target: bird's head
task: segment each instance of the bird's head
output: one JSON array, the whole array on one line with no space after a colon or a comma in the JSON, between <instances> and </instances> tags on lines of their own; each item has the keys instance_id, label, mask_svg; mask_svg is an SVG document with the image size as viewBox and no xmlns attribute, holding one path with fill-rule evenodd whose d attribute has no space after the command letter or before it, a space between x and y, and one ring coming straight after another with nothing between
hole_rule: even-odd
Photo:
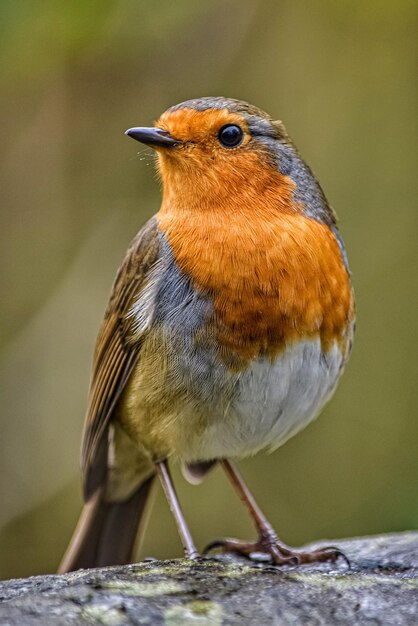
<instances>
[{"instance_id":1,"label":"bird's head","mask_svg":"<svg viewBox=\"0 0 418 626\"><path fill-rule=\"evenodd\" d=\"M228 199L230 203L253 203L255 197L262 203L282 210L315 211L314 219L334 224L334 217L316 180L309 169L299 156L282 122L273 120L267 113L243 101L221 97L208 97L186 101L170 108L158 119L154 127L139 127L126 130L127 135L155 149L158 157L158 167L163 181L165 201L176 202L187 197L188 207L198 204L200 208L218 205ZM309 196L309 208L304 200Z\"/></svg>"}]
</instances>

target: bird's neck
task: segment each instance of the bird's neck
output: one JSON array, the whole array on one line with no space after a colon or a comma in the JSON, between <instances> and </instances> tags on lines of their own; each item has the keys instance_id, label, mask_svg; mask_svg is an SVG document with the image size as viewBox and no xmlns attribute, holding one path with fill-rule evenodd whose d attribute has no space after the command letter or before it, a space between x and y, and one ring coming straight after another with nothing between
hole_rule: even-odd
<instances>
[{"instance_id":1,"label":"bird's neck","mask_svg":"<svg viewBox=\"0 0 418 626\"><path fill-rule=\"evenodd\" d=\"M296 186L291 177L282 175L277 168L269 162L265 162L267 157L255 152L248 152L244 157L232 160L218 156L216 165L212 165L206 161L192 156L173 161L166 157L159 160L159 168L163 182L163 201L160 213L181 212L191 212L199 214L213 212L233 215L237 211L244 212L248 209L249 215L253 210L262 211L265 217L281 212L289 212L296 208L293 197Z\"/></svg>"}]
</instances>

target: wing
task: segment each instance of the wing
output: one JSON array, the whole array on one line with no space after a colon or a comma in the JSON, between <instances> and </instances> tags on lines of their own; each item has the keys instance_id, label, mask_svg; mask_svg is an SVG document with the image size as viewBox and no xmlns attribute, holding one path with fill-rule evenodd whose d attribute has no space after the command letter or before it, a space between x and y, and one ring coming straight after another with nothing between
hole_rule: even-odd
<instances>
[{"instance_id":1,"label":"wing","mask_svg":"<svg viewBox=\"0 0 418 626\"><path fill-rule=\"evenodd\" d=\"M156 219L152 218L141 230L130 245L123 263L117 274L102 325L97 338L94 356L87 414L84 428L81 459L85 498L88 500L105 479L107 468L108 428L111 417L118 400L137 361L141 345L141 336L132 339L132 322L127 315L132 305L147 282L147 278L159 254L158 228Z\"/></svg>"}]
</instances>

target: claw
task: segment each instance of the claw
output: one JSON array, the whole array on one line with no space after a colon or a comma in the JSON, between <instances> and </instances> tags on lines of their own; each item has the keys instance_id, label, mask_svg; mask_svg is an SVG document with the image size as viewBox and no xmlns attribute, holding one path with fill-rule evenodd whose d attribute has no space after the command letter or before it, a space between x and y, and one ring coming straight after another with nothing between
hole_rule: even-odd
<instances>
[{"instance_id":1,"label":"claw","mask_svg":"<svg viewBox=\"0 0 418 626\"><path fill-rule=\"evenodd\" d=\"M205 546L205 547L202 551L202 555L206 555L207 554L211 551L216 548L222 548L227 540L223 540L219 539L218 540L214 540Z\"/></svg>"},{"instance_id":2,"label":"claw","mask_svg":"<svg viewBox=\"0 0 418 626\"><path fill-rule=\"evenodd\" d=\"M217 548L221 548L225 552L233 552L242 554L248 556L252 552L256 552L256 544L253 542L247 542L232 538L223 538L214 540L208 544L201 553L205 555L212 550Z\"/></svg>"},{"instance_id":3,"label":"claw","mask_svg":"<svg viewBox=\"0 0 418 626\"><path fill-rule=\"evenodd\" d=\"M230 552L240 554L253 560L257 560L256 554L263 554L268 555L273 563L277 565L285 565L294 566L319 562L325 562L329 561L333 563L342 558L350 569L351 565L349 560L343 552L335 546L331 546L308 552L297 551L280 544L276 537L264 536L253 542L240 540L231 538L217 539L209 543L204 549L203 554L206 554L212 550L217 548L221 548L223 552Z\"/></svg>"},{"instance_id":4,"label":"claw","mask_svg":"<svg viewBox=\"0 0 418 626\"><path fill-rule=\"evenodd\" d=\"M323 554L329 553L329 558L323 560L329 560L335 563L340 557L344 561L349 569L351 569L351 563L349 559L342 550L335 546L328 546L318 551L325 553Z\"/></svg>"}]
</instances>

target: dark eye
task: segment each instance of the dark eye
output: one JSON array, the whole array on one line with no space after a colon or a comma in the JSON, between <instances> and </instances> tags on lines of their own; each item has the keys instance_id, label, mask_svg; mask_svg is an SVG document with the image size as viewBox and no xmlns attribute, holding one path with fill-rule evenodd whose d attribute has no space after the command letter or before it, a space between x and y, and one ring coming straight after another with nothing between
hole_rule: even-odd
<instances>
[{"instance_id":1,"label":"dark eye","mask_svg":"<svg viewBox=\"0 0 418 626\"><path fill-rule=\"evenodd\" d=\"M219 140L222 145L228 148L234 148L238 146L242 142L244 134L240 126L231 124L229 124L224 126L219 130L218 135Z\"/></svg>"}]
</instances>

